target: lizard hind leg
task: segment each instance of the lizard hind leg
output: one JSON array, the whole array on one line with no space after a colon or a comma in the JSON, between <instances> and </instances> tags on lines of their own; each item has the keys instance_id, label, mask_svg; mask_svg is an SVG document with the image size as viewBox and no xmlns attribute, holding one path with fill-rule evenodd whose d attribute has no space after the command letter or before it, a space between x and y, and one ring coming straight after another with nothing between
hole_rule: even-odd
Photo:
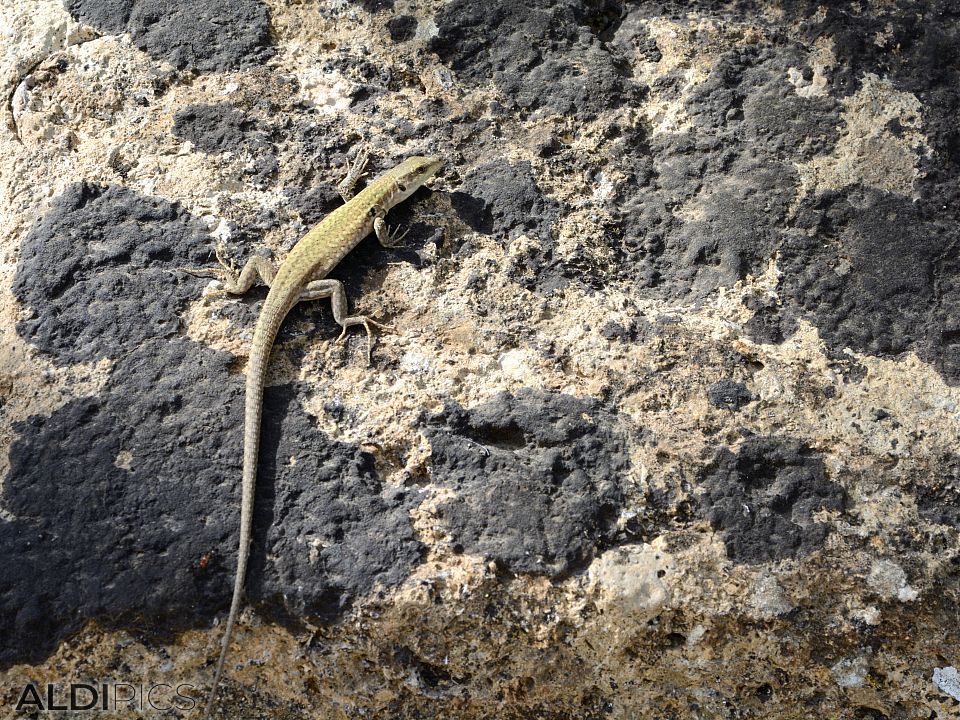
<instances>
[{"instance_id":1,"label":"lizard hind leg","mask_svg":"<svg viewBox=\"0 0 960 720\"><path fill-rule=\"evenodd\" d=\"M364 315L348 315L348 307L346 295L343 285L340 281L331 279L314 280L306 285L298 298L298 302L330 298L334 320L341 326L342 332L335 342L340 343L344 341L347 335L348 328L357 325L362 325L366 331L368 341L367 354L368 364L372 360L373 328L392 330L393 327L376 321Z\"/></svg>"},{"instance_id":2,"label":"lizard hind leg","mask_svg":"<svg viewBox=\"0 0 960 720\"><path fill-rule=\"evenodd\" d=\"M242 294L248 291L256 282L257 278L267 286L271 286L277 272L277 268L275 264L264 257L256 256L250 258L238 274L232 262L224 257L223 248L218 244L216 251L216 255L221 267L193 268L181 268L182 271L192 275L213 277L221 281L225 291L231 294Z\"/></svg>"},{"instance_id":3,"label":"lizard hind leg","mask_svg":"<svg viewBox=\"0 0 960 720\"><path fill-rule=\"evenodd\" d=\"M238 276L231 267L228 277L223 280L226 290L232 294L241 294L246 292L255 284L258 277L263 284L270 288L277 273L277 266L271 261L266 258L258 256L253 256L246 263Z\"/></svg>"}]
</instances>

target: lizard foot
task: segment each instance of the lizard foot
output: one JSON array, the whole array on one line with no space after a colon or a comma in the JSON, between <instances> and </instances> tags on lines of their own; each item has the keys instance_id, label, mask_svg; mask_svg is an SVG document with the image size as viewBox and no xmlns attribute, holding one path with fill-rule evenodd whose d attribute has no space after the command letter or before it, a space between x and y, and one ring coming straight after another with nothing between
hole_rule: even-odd
<instances>
[{"instance_id":1,"label":"lizard foot","mask_svg":"<svg viewBox=\"0 0 960 720\"><path fill-rule=\"evenodd\" d=\"M372 363L372 350L374 333L372 327L382 330L391 331L395 330L394 326L375 321L365 316L354 316L345 319L341 324L342 328L341 333L335 341L335 344L343 344L347 338L348 332L348 328L354 325L362 325L367 333L367 356L368 364Z\"/></svg>"}]
</instances>

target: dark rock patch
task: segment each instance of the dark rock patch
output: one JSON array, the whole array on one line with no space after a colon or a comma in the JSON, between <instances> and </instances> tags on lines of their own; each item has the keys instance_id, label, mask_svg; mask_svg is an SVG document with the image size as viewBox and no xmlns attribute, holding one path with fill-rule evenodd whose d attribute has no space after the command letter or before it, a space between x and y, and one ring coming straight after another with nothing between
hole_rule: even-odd
<instances>
[{"instance_id":1,"label":"dark rock patch","mask_svg":"<svg viewBox=\"0 0 960 720\"><path fill-rule=\"evenodd\" d=\"M462 220L476 231L506 239L524 233L539 241L525 245L523 252L511 256L508 271L510 277L525 287L548 293L574 279L590 282L591 277L585 277L578 267L563 262L554 255L555 242L551 231L563 208L559 202L544 195L537 183L530 162L521 162L514 164L492 162L479 166L467 175L460 189L451 195L451 204Z\"/></svg>"},{"instance_id":2,"label":"dark rock patch","mask_svg":"<svg viewBox=\"0 0 960 720\"><path fill-rule=\"evenodd\" d=\"M369 13L375 13L381 11L394 9L394 0L351 0L360 6L363 10Z\"/></svg>"},{"instance_id":3,"label":"dark rock patch","mask_svg":"<svg viewBox=\"0 0 960 720\"><path fill-rule=\"evenodd\" d=\"M758 342L773 343L781 343L798 329L797 321L798 311L792 303L785 306L780 304L776 297L753 296L746 297L744 305L754 312L753 316L743 325L749 337Z\"/></svg>"},{"instance_id":4,"label":"dark rock patch","mask_svg":"<svg viewBox=\"0 0 960 720\"><path fill-rule=\"evenodd\" d=\"M174 115L173 134L178 137L190 141L199 149L207 153L244 152L248 154L250 162L244 168L244 174L250 176L256 185L262 187L277 176L279 165L275 148L270 138L270 129L259 121L237 110L231 103L222 102L210 105L194 104L183 107Z\"/></svg>"},{"instance_id":5,"label":"dark rock patch","mask_svg":"<svg viewBox=\"0 0 960 720\"><path fill-rule=\"evenodd\" d=\"M260 466L263 479L276 478L275 483L260 483L263 490L256 504L263 508L255 535L266 539L251 565L252 572L260 573L264 558L270 558L260 580L252 575L255 598L274 601L298 613L330 621L355 600L378 584L391 587L403 581L420 558L424 547L415 537L408 512L421 501L417 491L385 487L375 469L373 456L353 445L333 441L315 429L315 422L300 408L301 390L295 386L269 389L265 407L265 417L280 418L280 422L266 423L262 439L265 457ZM226 517L231 534L228 547L236 545L236 515ZM288 458L296 456L298 462L291 466Z\"/></svg>"},{"instance_id":6,"label":"dark rock patch","mask_svg":"<svg viewBox=\"0 0 960 720\"><path fill-rule=\"evenodd\" d=\"M418 24L416 18L410 15L401 15L392 18L388 21L387 26L388 31L393 42L404 42L413 38L415 34Z\"/></svg>"},{"instance_id":7,"label":"dark rock patch","mask_svg":"<svg viewBox=\"0 0 960 720\"><path fill-rule=\"evenodd\" d=\"M102 395L75 400L46 418L36 416L14 428L19 436L10 450L10 471L2 484L2 506L14 519L0 521L0 663L40 659L89 619L159 635L202 624L229 604L237 544L242 446L242 378L229 373L230 356L179 338L147 341L118 361ZM375 473L372 457L356 447L327 439L300 408L295 387L267 389L251 566L246 595L253 601L328 620L376 583L396 584L420 557L421 545L414 539L408 513L415 499L406 491L385 490Z\"/></svg>"},{"instance_id":8,"label":"dark rock patch","mask_svg":"<svg viewBox=\"0 0 960 720\"><path fill-rule=\"evenodd\" d=\"M749 403L754 399L752 395L744 384L730 379L721 379L707 387L707 396L710 404L718 408L732 410L736 410Z\"/></svg>"},{"instance_id":9,"label":"dark rock patch","mask_svg":"<svg viewBox=\"0 0 960 720\"><path fill-rule=\"evenodd\" d=\"M895 356L911 350L938 369L950 383L960 382L960 263L954 250L960 243L960 230L948 215L934 215L929 204L872 189L850 187L843 191L826 193L804 203L797 216L807 232L790 233L781 249L784 295L817 326L827 345L838 352L847 347L877 356Z\"/></svg>"},{"instance_id":10,"label":"dark rock patch","mask_svg":"<svg viewBox=\"0 0 960 720\"><path fill-rule=\"evenodd\" d=\"M622 323L611 320L605 323L599 330L601 336L610 341L627 342L634 342L649 337L653 332L653 324L644 318L640 317L634 317Z\"/></svg>"},{"instance_id":11,"label":"dark rock patch","mask_svg":"<svg viewBox=\"0 0 960 720\"><path fill-rule=\"evenodd\" d=\"M441 8L436 17L438 33L429 46L465 82L481 86L492 79L509 107L528 112L541 109L582 120L641 97L639 89L631 79L631 70L619 53L603 41L616 25L623 11L623 5L616 0L587 3L570 0L537 0L521 3L498 0L480 3L473 0L454 0Z\"/></svg>"},{"instance_id":12,"label":"dark rock patch","mask_svg":"<svg viewBox=\"0 0 960 720\"><path fill-rule=\"evenodd\" d=\"M58 363L92 362L104 357L117 358L148 339L173 336L180 330L179 312L190 298L195 297L204 281L173 272L177 267L205 265L212 254L212 243L205 229L183 207L159 198L146 197L123 187L76 183L54 200L45 216L37 222L24 241L13 284L15 298L32 311L32 317L18 323L17 331L23 338L54 356Z\"/></svg>"},{"instance_id":13,"label":"dark rock patch","mask_svg":"<svg viewBox=\"0 0 960 720\"><path fill-rule=\"evenodd\" d=\"M623 53L655 60L657 53L640 20L668 16L684 24L690 12L736 23L768 25L765 39L724 52L685 104L696 129L688 135L647 137L637 128L624 133L611 152L629 178L612 204L611 240L622 258L620 275L636 280L645 292L661 296L699 298L759 270L779 251L784 280L779 303L754 299L755 315L746 328L755 340L782 343L802 317L816 326L834 355L846 349L889 358L911 350L937 369L949 384L960 383L960 287L955 248L960 247L960 132L955 118L960 114L960 17L950 1L921 2L912 0L867 8L853 2L822 3L806 0L781 3L782 16L775 21L759 16L750 3L664 1L633 3L611 40ZM866 73L874 73L921 100L924 136L932 152L917 153L918 174L910 198L856 185L807 197L790 211L800 189L793 165L832 152L843 126L840 100L860 89ZM812 78L806 55L815 41L830 37L840 63L827 72L830 97L799 97L786 77L791 67ZM656 91L665 98L680 90L682 78L659 77ZM696 207L696 220L676 218L675 207ZM895 135L900 129L894 122L886 128Z\"/></svg>"},{"instance_id":14,"label":"dark rock patch","mask_svg":"<svg viewBox=\"0 0 960 720\"><path fill-rule=\"evenodd\" d=\"M103 32L112 34L128 32L138 48L156 59L168 62L179 70L197 70L203 72L218 72L262 63L274 53L269 43L269 11L260 0L192 0L188 2L170 2L163 0L64 0L65 8L76 18L92 25Z\"/></svg>"},{"instance_id":15,"label":"dark rock patch","mask_svg":"<svg viewBox=\"0 0 960 720\"><path fill-rule=\"evenodd\" d=\"M175 113L172 131L175 136L190 141L200 150L209 153L235 152L245 146L255 150L263 150L268 144L264 131L256 120L239 111L230 102L221 102L212 105L194 104L185 106Z\"/></svg>"},{"instance_id":16,"label":"dark rock patch","mask_svg":"<svg viewBox=\"0 0 960 720\"><path fill-rule=\"evenodd\" d=\"M942 457L932 464L932 471L923 478L923 482L915 487L915 496L920 517L929 522L948 526L960 530L960 455L950 454Z\"/></svg>"},{"instance_id":17,"label":"dark rock patch","mask_svg":"<svg viewBox=\"0 0 960 720\"><path fill-rule=\"evenodd\" d=\"M700 497L701 509L714 529L722 531L728 555L734 561L753 564L802 556L818 548L829 533L829 526L812 519L819 510L843 510L847 497L842 487L826 478L823 460L799 440L779 437L752 437L747 439L736 453L726 448L721 449L703 479L704 492Z\"/></svg>"},{"instance_id":18,"label":"dark rock patch","mask_svg":"<svg viewBox=\"0 0 960 720\"><path fill-rule=\"evenodd\" d=\"M482 165L474 169L466 176L460 189L452 195L451 201L460 218L476 231L497 236L515 235L525 232L533 233L542 238L549 238L553 223L558 219L560 208L559 203L545 196L538 186L529 162L510 164L497 161Z\"/></svg>"},{"instance_id":19,"label":"dark rock patch","mask_svg":"<svg viewBox=\"0 0 960 720\"><path fill-rule=\"evenodd\" d=\"M697 128L688 133L664 134L648 137L644 129L628 128L611 142L610 153L627 177L610 203L612 245L618 260L610 272L635 282L647 292L662 297L697 299L763 270L780 246L800 184L795 165L832 148L838 138L839 104L835 99L799 98L785 78L789 67L802 63L801 48L795 45L751 47L728 51L719 58L708 79L696 88L684 107ZM617 40L632 45L643 30L628 19L619 30ZM676 213L677 207L687 208L683 215Z\"/></svg>"},{"instance_id":20,"label":"dark rock patch","mask_svg":"<svg viewBox=\"0 0 960 720\"><path fill-rule=\"evenodd\" d=\"M468 551L494 560L510 571L562 576L586 564L598 549L615 538L617 517L623 502L622 481L629 467L628 442L615 427L615 421L593 402L566 395L526 389L516 395L502 393L489 402L469 411L451 404L440 414L430 419L425 430L431 442L435 482L455 491L458 497L441 505L440 512L455 543Z\"/></svg>"}]
</instances>

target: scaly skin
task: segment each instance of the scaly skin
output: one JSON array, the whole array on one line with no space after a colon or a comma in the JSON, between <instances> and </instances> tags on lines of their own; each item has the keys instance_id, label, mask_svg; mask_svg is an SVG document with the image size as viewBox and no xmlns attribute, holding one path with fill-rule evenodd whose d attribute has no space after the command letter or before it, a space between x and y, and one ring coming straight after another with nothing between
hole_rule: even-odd
<instances>
[{"instance_id":1,"label":"scaly skin","mask_svg":"<svg viewBox=\"0 0 960 720\"><path fill-rule=\"evenodd\" d=\"M297 243L277 271L263 258L252 258L238 278L231 270L219 272L225 277L228 292L244 292L254 283L254 275L259 275L270 288L256 324L246 371L244 449L239 548L233 595L214 680L203 716L209 718L213 710L231 638L243 595L250 548L265 376L275 337L288 312L297 302L331 297L334 318L342 327L341 340L351 325L363 325L368 333L368 358L372 320L364 316L346 316L347 304L342 285L338 281L322 279L372 230L385 246L395 239L387 230L384 216L389 209L407 198L438 170L442 163L437 157L411 157L379 177L313 228ZM353 184L362 172L367 156L362 153L341 188L346 200Z\"/></svg>"}]
</instances>

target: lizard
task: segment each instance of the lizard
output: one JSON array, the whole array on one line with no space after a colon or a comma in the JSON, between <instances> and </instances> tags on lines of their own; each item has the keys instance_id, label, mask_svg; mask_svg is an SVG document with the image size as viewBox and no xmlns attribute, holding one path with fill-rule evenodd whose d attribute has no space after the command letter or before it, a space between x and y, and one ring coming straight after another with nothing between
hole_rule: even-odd
<instances>
[{"instance_id":1,"label":"lizard","mask_svg":"<svg viewBox=\"0 0 960 720\"><path fill-rule=\"evenodd\" d=\"M325 277L360 241L373 231L383 246L393 247L406 233L390 232L385 219L388 210L408 198L438 171L443 162L437 157L413 156L373 180L360 192L354 195L353 190L368 161L368 153L361 150L338 189L345 203L328 215L301 238L278 267L265 258L254 255L238 274L223 258L218 247L217 255L222 267L186 270L194 274L211 274L220 278L227 293L242 294L249 290L258 278L270 288L256 322L246 368L239 546L232 598L214 678L202 717L207 720L212 714L236 620L243 597L251 538L264 388L269 358L279 328L291 308L299 302L330 298L334 319L343 329L336 342L343 342L350 326L362 325L367 333L367 355L369 363L372 349L372 327L386 327L364 315L349 315L346 296L342 283Z\"/></svg>"}]
</instances>

